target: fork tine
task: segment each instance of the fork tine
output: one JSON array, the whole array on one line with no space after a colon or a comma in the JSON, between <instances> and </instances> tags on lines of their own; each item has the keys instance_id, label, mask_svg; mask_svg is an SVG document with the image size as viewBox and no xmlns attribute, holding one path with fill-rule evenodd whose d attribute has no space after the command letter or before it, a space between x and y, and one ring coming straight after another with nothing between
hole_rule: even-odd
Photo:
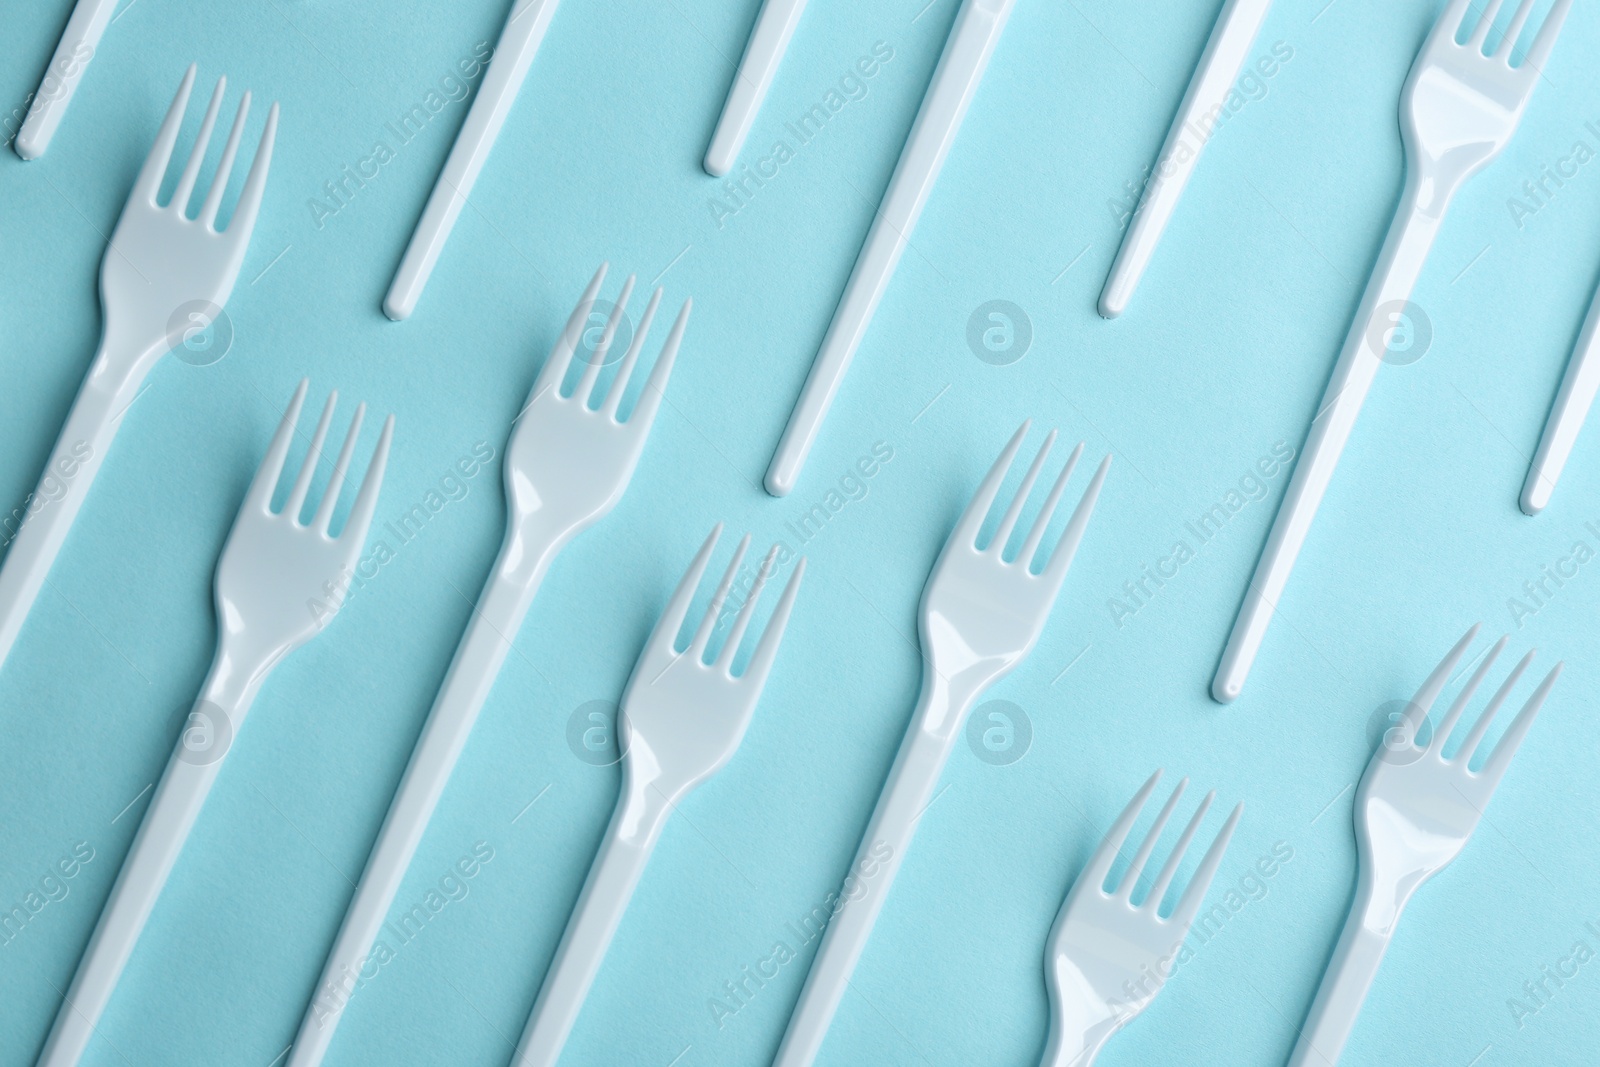
<instances>
[{"instance_id":1,"label":"fork tine","mask_svg":"<svg viewBox=\"0 0 1600 1067\"><path fill-rule=\"evenodd\" d=\"M768 578L774 569L779 546L774 544L763 561L752 586L716 661L717 669L731 673L733 662Z\"/></svg>"},{"instance_id":2,"label":"fork tine","mask_svg":"<svg viewBox=\"0 0 1600 1067\"><path fill-rule=\"evenodd\" d=\"M1563 668L1563 664L1558 662L1530 697L1506 731L1479 774L1486 780L1491 791L1496 788Z\"/></svg>"},{"instance_id":3,"label":"fork tine","mask_svg":"<svg viewBox=\"0 0 1600 1067\"><path fill-rule=\"evenodd\" d=\"M1556 0L1524 58L1523 65L1542 71L1547 61L1570 9L1571 0Z\"/></svg>"},{"instance_id":4,"label":"fork tine","mask_svg":"<svg viewBox=\"0 0 1600 1067\"><path fill-rule=\"evenodd\" d=\"M364 544L367 532L373 517L390 450L395 419L392 414L387 417L350 513L339 536L340 541L351 538L359 545Z\"/></svg>"},{"instance_id":5,"label":"fork tine","mask_svg":"<svg viewBox=\"0 0 1600 1067\"><path fill-rule=\"evenodd\" d=\"M187 69L134 186L135 192L153 204L171 157L178 135L197 71L197 65L192 63Z\"/></svg>"},{"instance_id":6,"label":"fork tine","mask_svg":"<svg viewBox=\"0 0 1600 1067\"><path fill-rule=\"evenodd\" d=\"M1105 836L1080 877L1080 881L1086 878L1095 889L1104 891L1104 884L1112 866L1133 824L1163 773L1161 769L1157 769L1124 809Z\"/></svg>"},{"instance_id":7,"label":"fork tine","mask_svg":"<svg viewBox=\"0 0 1600 1067\"><path fill-rule=\"evenodd\" d=\"M719 583L688 650L699 661L703 661L710 636L743 560L751 540L750 534L746 533L741 539L726 571Z\"/></svg>"},{"instance_id":8,"label":"fork tine","mask_svg":"<svg viewBox=\"0 0 1600 1067\"><path fill-rule=\"evenodd\" d=\"M1031 568L1039 545L1044 537L1051 518L1064 492L1065 487L1083 452L1083 443L1079 442L1074 448L1058 476L1025 541L1018 554L1017 559L1027 561L1027 565Z\"/></svg>"},{"instance_id":9,"label":"fork tine","mask_svg":"<svg viewBox=\"0 0 1600 1067\"><path fill-rule=\"evenodd\" d=\"M548 388L559 389L568 369L587 319L588 310L592 307L610 264L603 261L589 282L570 315L536 380L528 402Z\"/></svg>"},{"instance_id":10,"label":"fork tine","mask_svg":"<svg viewBox=\"0 0 1600 1067\"><path fill-rule=\"evenodd\" d=\"M320 504L311 525L326 536L348 470L356 440L364 418L366 407L365 403L359 403L353 417Z\"/></svg>"},{"instance_id":11,"label":"fork tine","mask_svg":"<svg viewBox=\"0 0 1600 1067\"><path fill-rule=\"evenodd\" d=\"M723 524L719 521L714 526L679 583L653 630L647 646L652 647L659 641L664 642L666 654L675 658L677 638L711 555L723 529Z\"/></svg>"},{"instance_id":12,"label":"fork tine","mask_svg":"<svg viewBox=\"0 0 1600 1067\"><path fill-rule=\"evenodd\" d=\"M231 173L252 99L252 94L247 90L242 97L222 156L198 218L204 225L213 228Z\"/></svg>"},{"instance_id":13,"label":"fork tine","mask_svg":"<svg viewBox=\"0 0 1600 1067\"><path fill-rule=\"evenodd\" d=\"M226 231L242 240L248 240L258 215L274 147L279 115L279 105L275 102L271 105L252 164Z\"/></svg>"},{"instance_id":14,"label":"fork tine","mask_svg":"<svg viewBox=\"0 0 1600 1067\"><path fill-rule=\"evenodd\" d=\"M989 550L997 557L1001 557L1022 510L1057 437L1057 431L1052 428L1027 470L1022 481L1005 512L989 546ZM1018 559L1023 559L1019 552Z\"/></svg>"},{"instance_id":15,"label":"fork tine","mask_svg":"<svg viewBox=\"0 0 1600 1067\"><path fill-rule=\"evenodd\" d=\"M1190 925L1216 873L1230 840L1241 817L1244 805L1241 801L1233 810L1191 879L1169 921L1176 921L1184 930Z\"/></svg>"},{"instance_id":16,"label":"fork tine","mask_svg":"<svg viewBox=\"0 0 1600 1067\"><path fill-rule=\"evenodd\" d=\"M763 687L774 661L785 630L787 626L806 566L806 557L801 556L773 612L741 679L748 680L759 689Z\"/></svg>"},{"instance_id":17,"label":"fork tine","mask_svg":"<svg viewBox=\"0 0 1600 1067\"><path fill-rule=\"evenodd\" d=\"M289 449L294 429L297 422L308 387L308 379L302 379L296 388L288 407L246 495L246 503L264 510L268 510Z\"/></svg>"},{"instance_id":18,"label":"fork tine","mask_svg":"<svg viewBox=\"0 0 1600 1067\"><path fill-rule=\"evenodd\" d=\"M1465 767L1469 766L1478 746L1504 702L1534 657L1536 651L1530 650L1517 664L1472 727L1457 753L1456 759Z\"/></svg>"},{"instance_id":19,"label":"fork tine","mask_svg":"<svg viewBox=\"0 0 1600 1067\"><path fill-rule=\"evenodd\" d=\"M281 513L298 523L325 441L338 395L336 390L330 393L320 416L307 452L290 494Z\"/></svg>"},{"instance_id":20,"label":"fork tine","mask_svg":"<svg viewBox=\"0 0 1600 1067\"><path fill-rule=\"evenodd\" d=\"M1126 902L1131 903L1131 897L1141 874L1158 841L1160 836L1188 785L1188 778L1182 778L1161 809L1124 874L1116 895Z\"/></svg>"},{"instance_id":21,"label":"fork tine","mask_svg":"<svg viewBox=\"0 0 1600 1067\"><path fill-rule=\"evenodd\" d=\"M189 157L168 206L181 215L187 215L188 204L198 176L226 87L226 77L219 77Z\"/></svg>"},{"instance_id":22,"label":"fork tine","mask_svg":"<svg viewBox=\"0 0 1600 1067\"><path fill-rule=\"evenodd\" d=\"M1064 579L1092 514L1108 472L1112 456L1108 453L1102 461L1067 525L1046 569L1040 573L1058 589Z\"/></svg>"},{"instance_id":23,"label":"fork tine","mask_svg":"<svg viewBox=\"0 0 1600 1067\"><path fill-rule=\"evenodd\" d=\"M1532 10L1534 0L1522 0L1506 30L1505 34L1493 54L1497 58L1508 62L1513 48L1523 29Z\"/></svg>"},{"instance_id":24,"label":"fork tine","mask_svg":"<svg viewBox=\"0 0 1600 1067\"><path fill-rule=\"evenodd\" d=\"M1214 801L1216 795L1214 789L1206 795L1185 828L1151 890L1143 906L1148 908L1152 914L1158 914L1162 902L1199 827Z\"/></svg>"},{"instance_id":25,"label":"fork tine","mask_svg":"<svg viewBox=\"0 0 1600 1067\"><path fill-rule=\"evenodd\" d=\"M1457 664L1475 639L1480 629L1480 624L1474 624L1440 662L1412 698L1411 704L1416 708L1419 719L1428 715L1434 702L1437 698Z\"/></svg>"},{"instance_id":26,"label":"fork tine","mask_svg":"<svg viewBox=\"0 0 1600 1067\"><path fill-rule=\"evenodd\" d=\"M635 330L633 339L621 363L609 389L608 394L600 410L615 419L628 384L639 358L646 337L653 322L653 318L663 296L663 288L657 287L651 296Z\"/></svg>"},{"instance_id":27,"label":"fork tine","mask_svg":"<svg viewBox=\"0 0 1600 1067\"><path fill-rule=\"evenodd\" d=\"M978 535L1003 481L1031 425L1031 420L1025 419L994 463L959 519L949 538L948 544L961 544L975 549Z\"/></svg>"},{"instance_id":28,"label":"fork tine","mask_svg":"<svg viewBox=\"0 0 1600 1067\"><path fill-rule=\"evenodd\" d=\"M1471 698L1506 645L1508 638L1503 635L1489 651L1450 707L1432 738L1427 750L1441 753L1450 735L1456 726ZM1407 726L1410 732L1409 740L1414 743L1415 734L1420 730L1425 713L1416 716L1416 721L1409 721L1412 717L1408 705Z\"/></svg>"},{"instance_id":29,"label":"fork tine","mask_svg":"<svg viewBox=\"0 0 1600 1067\"><path fill-rule=\"evenodd\" d=\"M648 430L657 412L678 354L692 307L692 299L686 299L638 399L628 421L630 425L638 423L643 430Z\"/></svg>"},{"instance_id":30,"label":"fork tine","mask_svg":"<svg viewBox=\"0 0 1600 1067\"><path fill-rule=\"evenodd\" d=\"M592 394L602 366L605 361L635 284L635 275L629 274L608 318L599 342L585 364L579 381L575 387L573 394L585 407L590 407L594 398Z\"/></svg>"},{"instance_id":31,"label":"fork tine","mask_svg":"<svg viewBox=\"0 0 1600 1067\"><path fill-rule=\"evenodd\" d=\"M1481 51L1488 34L1492 28L1504 0L1488 0L1482 16L1466 44L1475 51Z\"/></svg>"}]
</instances>

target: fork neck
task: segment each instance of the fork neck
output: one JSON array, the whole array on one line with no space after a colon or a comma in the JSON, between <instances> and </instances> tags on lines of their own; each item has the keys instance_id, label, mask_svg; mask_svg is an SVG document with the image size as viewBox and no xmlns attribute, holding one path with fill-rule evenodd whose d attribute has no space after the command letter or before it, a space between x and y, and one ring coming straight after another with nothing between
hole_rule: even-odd
<instances>
[{"instance_id":1,"label":"fork neck","mask_svg":"<svg viewBox=\"0 0 1600 1067\"><path fill-rule=\"evenodd\" d=\"M100 342L82 388L126 401L130 400L157 361L171 347L165 334L159 334L153 342L148 329L140 329L127 319L121 318L103 305L103 324Z\"/></svg>"},{"instance_id":2,"label":"fork neck","mask_svg":"<svg viewBox=\"0 0 1600 1067\"><path fill-rule=\"evenodd\" d=\"M995 679L993 672L970 670L947 675L941 673L931 657L924 656L923 680L918 704L914 714L914 721L921 732L947 743L953 742L963 726L967 715L978 698Z\"/></svg>"}]
</instances>

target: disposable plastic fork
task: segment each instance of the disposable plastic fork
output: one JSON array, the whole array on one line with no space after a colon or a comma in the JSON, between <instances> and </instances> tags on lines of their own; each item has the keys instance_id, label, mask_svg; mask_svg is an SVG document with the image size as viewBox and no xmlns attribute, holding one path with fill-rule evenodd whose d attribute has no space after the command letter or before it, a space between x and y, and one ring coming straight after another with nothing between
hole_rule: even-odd
<instances>
[{"instance_id":1,"label":"disposable plastic fork","mask_svg":"<svg viewBox=\"0 0 1600 1067\"><path fill-rule=\"evenodd\" d=\"M215 230L215 221L239 145L251 95L244 95L214 178L194 220L186 215L224 91L225 79L219 80L194 145L168 205L155 202L182 123L197 68L190 66L139 174L103 258L100 277L103 329L101 343L50 457L32 507L0 567L0 663L4 662L109 449L122 419L154 364L196 324L209 326L228 299L240 269L261 202L277 126L278 106L273 104L237 205L225 230ZM60 471L73 471L64 496L59 491Z\"/></svg>"},{"instance_id":2,"label":"disposable plastic fork","mask_svg":"<svg viewBox=\"0 0 1600 1067\"><path fill-rule=\"evenodd\" d=\"M770 673L804 573L804 557L798 562L743 672L733 674L736 657L765 583L776 565L777 545L769 552L714 661L708 644L749 546L749 535L742 540L688 646L680 653L677 640L722 528L714 527L678 586L640 655L622 698L619 740L623 748L623 781L614 814L549 969L514 1058L514 1067L553 1067L667 819L688 794L726 764L740 744Z\"/></svg>"},{"instance_id":3,"label":"disposable plastic fork","mask_svg":"<svg viewBox=\"0 0 1600 1067\"><path fill-rule=\"evenodd\" d=\"M1519 501L1520 509L1529 516L1537 515L1549 503L1558 480L1570 456L1600 386L1600 290L1592 301L1529 470Z\"/></svg>"},{"instance_id":4,"label":"disposable plastic fork","mask_svg":"<svg viewBox=\"0 0 1600 1067\"><path fill-rule=\"evenodd\" d=\"M1270 8L1272 0L1226 0L1185 95L1151 171L1100 298L1099 313L1112 319L1124 311L1160 240L1204 148Z\"/></svg>"},{"instance_id":5,"label":"disposable plastic fork","mask_svg":"<svg viewBox=\"0 0 1600 1067\"><path fill-rule=\"evenodd\" d=\"M642 453L674 364L691 308L686 300L626 421L618 421L619 409L633 377L662 292L655 291L607 390L598 380L634 285L629 277L593 350L578 358L585 363L570 395L561 393L607 269L603 263L579 300L515 423L505 456L503 473L508 512L502 547L462 637L385 820L295 1042L287 1067L314 1067L324 1057L359 974L483 704L550 564L572 538L604 517L623 496Z\"/></svg>"},{"instance_id":6,"label":"disposable plastic fork","mask_svg":"<svg viewBox=\"0 0 1600 1067\"><path fill-rule=\"evenodd\" d=\"M704 160L704 169L715 178L727 174L747 138L806 4L806 0L765 0L731 87L723 111Z\"/></svg>"},{"instance_id":7,"label":"disposable plastic fork","mask_svg":"<svg viewBox=\"0 0 1600 1067\"><path fill-rule=\"evenodd\" d=\"M560 0L514 0L489 66L406 249L382 306L389 319L400 321L410 316L505 122Z\"/></svg>"},{"instance_id":8,"label":"disposable plastic fork","mask_svg":"<svg viewBox=\"0 0 1600 1067\"><path fill-rule=\"evenodd\" d=\"M35 160L46 151L117 7L117 0L78 0L39 87L30 101L24 124L14 140L15 151L24 160Z\"/></svg>"},{"instance_id":9,"label":"disposable plastic fork","mask_svg":"<svg viewBox=\"0 0 1600 1067\"><path fill-rule=\"evenodd\" d=\"M1400 114L1407 161L1406 183L1397 212L1311 427L1215 675L1211 693L1218 702L1227 703L1239 696L1361 407L1390 346L1389 328L1410 312L1409 299L1456 190L1500 153L1515 131L1568 12L1571 0L1556 0L1520 64L1512 67L1513 49L1531 13L1534 0L1522 0L1494 53L1482 54L1502 0L1489 0L1480 18L1468 0L1451 0L1421 49L1402 92ZM1457 44L1458 30L1473 30L1465 43Z\"/></svg>"},{"instance_id":10,"label":"disposable plastic fork","mask_svg":"<svg viewBox=\"0 0 1600 1067\"><path fill-rule=\"evenodd\" d=\"M1448 742L1470 700L1508 641L1504 636L1492 647L1453 702L1426 745L1415 741L1421 725L1480 628L1474 625L1445 657L1408 704L1403 722L1389 732L1368 766L1355 795L1354 823L1358 846L1359 879L1351 910L1290 1061L1290 1067L1330 1067L1338 1061L1403 911L1417 889L1451 862L1467 844L1515 754L1562 670L1559 662L1540 683L1477 770L1471 768L1488 728L1534 657L1532 650L1516 665L1454 751L1446 756Z\"/></svg>"},{"instance_id":11,"label":"disposable plastic fork","mask_svg":"<svg viewBox=\"0 0 1600 1067\"><path fill-rule=\"evenodd\" d=\"M918 618L924 665L921 697L851 867L864 863L879 867L879 889L838 912L830 921L775 1060L776 1067L805 1067L813 1062L921 817L972 707L985 690L1020 664L1038 641L1100 493L1111 458L1103 459L1051 553L1041 543L1084 446L1078 444L1059 474L1018 551L1008 559L1004 552L1056 437L1052 431L1030 465L991 539L980 549L979 534L1030 425L1024 422L996 461L949 536L924 589Z\"/></svg>"},{"instance_id":12,"label":"disposable plastic fork","mask_svg":"<svg viewBox=\"0 0 1600 1067\"><path fill-rule=\"evenodd\" d=\"M1051 1026L1041 1067L1088 1067L1110 1037L1148 1007L1175 969L1176 960L1241 815L1244 805L1236 805L1167 918L1159 911L1186 852L1216 795L1208 793L1187 825L1147 895L1136 906L1131 899L1161 835L1188 783L1184 778L1172 792L1114 890L1105 885L1130 831L1163 773L1158 769L1119 816L1067 897L1052 930L1044 958L1051 1009Z\"/></svg>"},{"instance_id":13,"label":"disposable plastic fork","mask_svg":"<svg viewBox=\"0 0 1600 1067\"><path fill-rule=\"evenodd\" d=\"M827 413L928 198L1014 4L1014 0L963 0L919 111L841 299L766 474L765 487L770 494L783 497L793 488Z\"/></svg>"},{"instance_id":14,"label":"disposable plastic fork","mask_svg":"<svg viewBox=\"0 0 1600 1067\"><path fill-rule=\"evenodd\" d=\"M73 1067L84 1053L123 969L255 699L267 676L287 655L318 634L339 609L343 599L327 591L346 587L364 544L385 472L394 418L387 419L352 507L336 537L330 528L366 409L358 406L324 492L309 523L301 520L338 396L331 394L314 431L305 459L280 512L271 509L308 387L302 380L250 486L217 565L214 588L218 635L213 664L121 869L38 1062L38 1067Z\"/></svg>"}]
</instances>

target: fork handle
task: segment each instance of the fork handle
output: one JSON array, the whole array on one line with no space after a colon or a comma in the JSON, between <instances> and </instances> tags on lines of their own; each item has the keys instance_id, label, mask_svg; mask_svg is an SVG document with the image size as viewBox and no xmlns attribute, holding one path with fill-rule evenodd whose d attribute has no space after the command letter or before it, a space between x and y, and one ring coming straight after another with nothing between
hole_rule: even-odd
<instances>
[{"instance_id":1,"label":"fork handle","mask_svg":"<svg viewBox=\"0 0 1600 1067\"><path fill-rule=\"evenodd\" d=\"M18 511L0 519L0 548L9 540L9 547L0 566L0 666L4 663L113 441L122 413L133 402L152 361L143 357L130 361L116 355L121 346L108 333L75 400L37 487Z\"/></svg>"},{"instance_id":2,"label":"fork handle","mask_svg":"<svg viewBox=\"0 0 1600 1067\"><path fill-rule=\"evenodd\" d=\"M1385 920L1380 922L1367 902L1372 898L1365 873L1360 888L1289 1062L1289 1067L1332 1067L1340 1057L1388 947L1399 912L1391 907Z\"/></svg>"},{"instance_id":3,"label":"fork handle","mask_svg":"<svg viewBox=\"0 0 1600 1067\"><path fill-rule=\"evenodd\" d=\"M793 488L827 413L917 223L1011 11L1015 0L963 0L893 175L765 477L765 487L772 496L784 496Z\"/></svg>"},{"instance_id":4,"label":"fork handle","mask_svg":"<svg viewBox=\"0 0 1600 1067\"><path fill-rule=\"evenodd\" d=\"M316 1067L324 1057L421 839L551 560L565 542L563 533L528 528L513 517L494 567L465 630L387 814L298 1033L285 1067Z\"/></svg>"},{"instance_id":5,"label":"fork handle","mask_svg":"<svg viewBox=\"0 0 1600 1067\"><path fill-rule=\"evenodd\" d=\"M1402 200L1311 427L1231 633L1212 685L1213 699L1224 704L1239 696L1349 436L1386 351L1388 327L1394 326L1417 281L1439 229L1449 198L1422 177L1421 169L1411 165ZM1424 194L1432 198L1424 210Z\"/></svg>"},{"instance_id":6,"label":"fork handle","mask_svg":"<svg viewBox=\"0 0 1600 1067\"><path fill-rule=\"evenodd\" d=\"M930 666L926 667L920 702L839 894L830 905L834 910L774 1062L774 1067L808 1067L814 1061L922 816L934 797L934 790L977 693L957 692ZM864 892L851 900L857 887Z\"/></svg>"},{"instance_id":7,"label":"fork handle","mask_svg":"<svg viewBox=\"0 0 1600 1067\"><path fill-rule=\"evenodd\" d=\"M663 795L647 784L638 783L631 769L626 770L618 804L543 982L513 1060L513 1067L554 1067L671 809Z\"/></svg>"},{"instance_id":8,"label":"fork handle","mask_svg":"<svg viewBox=\"0 0 1600 1067\"><path fill-rule=\"evenodd\" d=\"M266 671L243 665L220 647L195 708L226 722L210 722L209 744L191 745L191 721L187 721L126 856L49 1035L36 1067L75 1067L85 1051L122 972L186 841Z\"/></svg>"},{"instance_id":9,"label":"fork handle","mask_svg":"<svg viewBox=\"0 0 1600 1067\"><path fill-rule=\"evenodd\" d=\"M24 123L13 143L19 157L26 161L36 159L45 152L115 11L117 0L78 0L37 91L31 99Z\"/></svg>"}]
</instances>

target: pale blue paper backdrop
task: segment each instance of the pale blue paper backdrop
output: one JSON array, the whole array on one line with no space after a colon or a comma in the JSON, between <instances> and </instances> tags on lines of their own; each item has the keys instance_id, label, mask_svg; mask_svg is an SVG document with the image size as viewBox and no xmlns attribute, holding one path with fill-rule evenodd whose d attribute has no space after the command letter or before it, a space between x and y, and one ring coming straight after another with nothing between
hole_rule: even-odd
<instances>
[{"instance_id":1,"label":"pale blue paper backdrop","mask_svg":"<svg viewBox=\"0 0 1600 1067\"><path fill-rule=\"evenodd\" d=\"M609 814L619 777L568 748L568 721L588 701L615 700L665 597L713 520L779 539L879 442L894 455L804 548L812 563L777 669L739 754L668 827L568 1045L564 1065L763 1065L771 1060L814 950L788 931L841 880L917 695L915 607L929 564L985 467L1024 415L1116 458L1104 496L1040 647L991 697L1024 709L1032 746L1007 766L958 748L845 998L819 1065L1033 1065L1047 1028L1041 949L1063 895L1118 809L1157 765L1247 808L1214 894L1238 907L1101 1062L1266 1065L1285 1061L1343 918L1355 876L1350 799L1388 701L1406 696L1473 619L1569 666L1470 848L1415 901L1351 1043L1345 1063L1579 1063L1600 1038L1600 963L1587 963L1519 1019L1508 1002L1600 929L1595 703L1600 563L1589 562L1519 619L1507 604L1580 542L1600 547L1600 432L1582 440L1549 511L1528 520L1514 501L1600 269L1600 162L1576 162L1600 147L1600 12L1580 1L1513 143L1457 200L1415 296L1433 328L1424 358L1381 374L1244 697L1223 709L1205 691L1287 476L1280 471L1132 617L1110 605L1267 455L1300 442L1388 222L1402 180L1397 94L1439 4L1431 0L1279 0L1253 52L1288 54L1218 131L1127 316L1102 322L1093 305L1121 234L1117 207L1155 155L1218 9L1217 0L1020 0L921 223L794 495L775 502L758 486L953 20L957 0L812 0L753 133L747 163L787 138L793 157L738 205L698 168L758 2L564 3L413 320L390 324L378 305L467 104L449 100L403 148L385 129L499 31L505 0L397 7L331 0L212 4L133 0L113 23L47 156L30 164L0 153L0 508L20 504L35 482L100 332L95 280L108 235L185 64L284 107L262 216L231 303L232 349L211 367L164 360L135 406L0 680L0 907L23 901L76 845L94 855L0 952L0 1065L33 1062L213 649L210 581L216 555L282 406L299 377L399 418L380 521L418 504L479 441L497 453L560 323L600 258L697 304L680 365L634 484L614 514L561 555L534 605L400 895L409 907L480 841L494 857L354 1001L327 1064L506 1064ZM495 467L478 473L263 691L123 978L86 1063L268 1067L288 1044L500 536L503 509ZM57 42L69 3L5 5L0 104L20 108ZM1032 345L1009 366L980 361L967 342L969 316L991 299L1024 309ZM381 139L395 155L335 213L310 204ZM800 955L741 1001L725 991L783 940ZM804 146L784 127L836 88L849 96ZM839 83L875 46L893 53L869 81ZM1274 846L1294 854L1267 880L1247 877Z\"/></svg>"}]
</instances>

